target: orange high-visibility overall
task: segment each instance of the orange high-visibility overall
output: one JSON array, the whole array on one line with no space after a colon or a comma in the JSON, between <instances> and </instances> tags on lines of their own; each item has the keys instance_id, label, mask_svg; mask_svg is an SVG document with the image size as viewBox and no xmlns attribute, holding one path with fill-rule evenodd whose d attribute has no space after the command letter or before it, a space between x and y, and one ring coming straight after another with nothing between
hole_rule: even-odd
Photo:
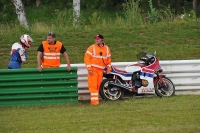
<instances>
[{"instance_id":1,"label":"orange high-visibility overall","mask_svg":"<svg viewBox=\"0 0 200 133\"><path fill-rule=\"evenodd\" d=\"M104 68L106 68L109 70L111 70L111 56L110 49L104 44L104 46L102 47L100 47L96 44L91 45L87 50L84 57L84 61L88 71L92 69L93 75L90 75L88 72L88 85L90 93L91 103L92 105L96 105L99 104L99 90L100 86L103 76Z\"/></svg>"},{"instance_id":2,"label":"orange high-visibility overall","mask_svg":"<svg viewBox=\"0 0 200 133\"><path fill-rule=\"evenodd\" d=\"M62 43L58 41L56 41L56 44L52 45L48 44L48 42L47 41L43 41L42 43L44 51L43 53L42 66L43 68L58 67L60 66L60 52L62 45Z\"/></svg>"}]
</instances>

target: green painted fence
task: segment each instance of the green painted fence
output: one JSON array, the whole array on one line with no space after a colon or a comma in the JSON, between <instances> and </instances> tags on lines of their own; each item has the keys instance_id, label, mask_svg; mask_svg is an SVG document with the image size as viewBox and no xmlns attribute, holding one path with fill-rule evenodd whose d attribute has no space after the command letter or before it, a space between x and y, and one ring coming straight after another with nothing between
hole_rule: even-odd
<instances>
[{"instance_id":1,"label":"green painted fence","mask_svg":"<svg viewBox=\"0 0 200 133\"><path fill-rule=\"evenodd\" d=\"M43 69L43 71L42 72L38 72L37 68L33 68L13 69L0 69L0 106L16 106L37 105L48 105L57 104L74 103L78 103L78 83L77 78L78 80L77 71L77 67L72 67L72 71L67 71L67 69L62 67L63 68L49 68Z\"/></svg>"}]
</instances>

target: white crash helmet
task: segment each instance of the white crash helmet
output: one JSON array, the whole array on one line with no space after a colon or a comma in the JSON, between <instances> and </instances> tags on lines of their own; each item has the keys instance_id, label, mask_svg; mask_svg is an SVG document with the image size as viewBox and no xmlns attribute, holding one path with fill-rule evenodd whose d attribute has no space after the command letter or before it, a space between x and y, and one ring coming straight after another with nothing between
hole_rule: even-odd
<instances>
[{"instance_id":1,"label":"white crash helmet","mask_svg":"<svg viewBox=\"0 0 200 133\"><path fill-rule=\"evenodd\" d=\"M30 42L35 42L33 40L29 35L25 34L20 37L20 41L27 47L30 48Z\"/></svg>"}]
</instances>

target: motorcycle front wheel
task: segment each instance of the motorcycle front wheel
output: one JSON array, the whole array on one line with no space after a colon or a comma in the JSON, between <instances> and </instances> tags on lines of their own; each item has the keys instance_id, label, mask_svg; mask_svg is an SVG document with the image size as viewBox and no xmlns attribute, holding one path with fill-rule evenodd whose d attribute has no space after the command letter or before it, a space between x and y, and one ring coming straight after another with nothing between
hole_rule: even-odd
<instances>
[{"instance_id":1,"label":"motorcycle front wheel","mask_svg":"<svg viewBox=\"0 0 200 133\"><path fill-rule=\"evenodd\" d=\"M101 83L99 92L101 97L103 98L101 99L108 100L113 100L111 101L121 100L124 94L124 91L120 88L113 87L111 88L108 86L109 82L114 82L114 80L112 79L104 79Z\"/></svg>"},{"instance_id":2,"label":"motorcycle front wheel","mask_svg":"<svg viewBox=\"0 0 200 133\"><path fill-rule=\"evenodd\" d=\"M159 80L156 84L155 87L155 91L157 95L158 96L162 97L166 97L173 96L175 93L175 87L173 83L170 79L166 77L162 77L162 78L166 84L167 86L166 88Z\"/></svg>"}]
</instances>

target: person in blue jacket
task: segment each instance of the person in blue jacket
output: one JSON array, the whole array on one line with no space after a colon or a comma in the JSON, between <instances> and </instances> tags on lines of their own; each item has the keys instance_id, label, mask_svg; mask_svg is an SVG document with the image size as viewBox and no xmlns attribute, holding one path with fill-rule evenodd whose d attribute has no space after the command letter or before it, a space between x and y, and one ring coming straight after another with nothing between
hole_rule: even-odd
<instances>
[{"instance_id":1,"label":"person in blue jacket","mask_svg":"<svg viewBox=\"0 0 200 133\"><path fill-rule=\"evenodd\" d=\"M31 44L32 41L33 43L33 40L29 35L25 34L20 37L20 41L13 44L11 50L10 57L10 61L8 65L8 69L20 69L21 67L22 62L26 62L28 56L27 49L30 48Z\"/></svg>"}]
</instances>

